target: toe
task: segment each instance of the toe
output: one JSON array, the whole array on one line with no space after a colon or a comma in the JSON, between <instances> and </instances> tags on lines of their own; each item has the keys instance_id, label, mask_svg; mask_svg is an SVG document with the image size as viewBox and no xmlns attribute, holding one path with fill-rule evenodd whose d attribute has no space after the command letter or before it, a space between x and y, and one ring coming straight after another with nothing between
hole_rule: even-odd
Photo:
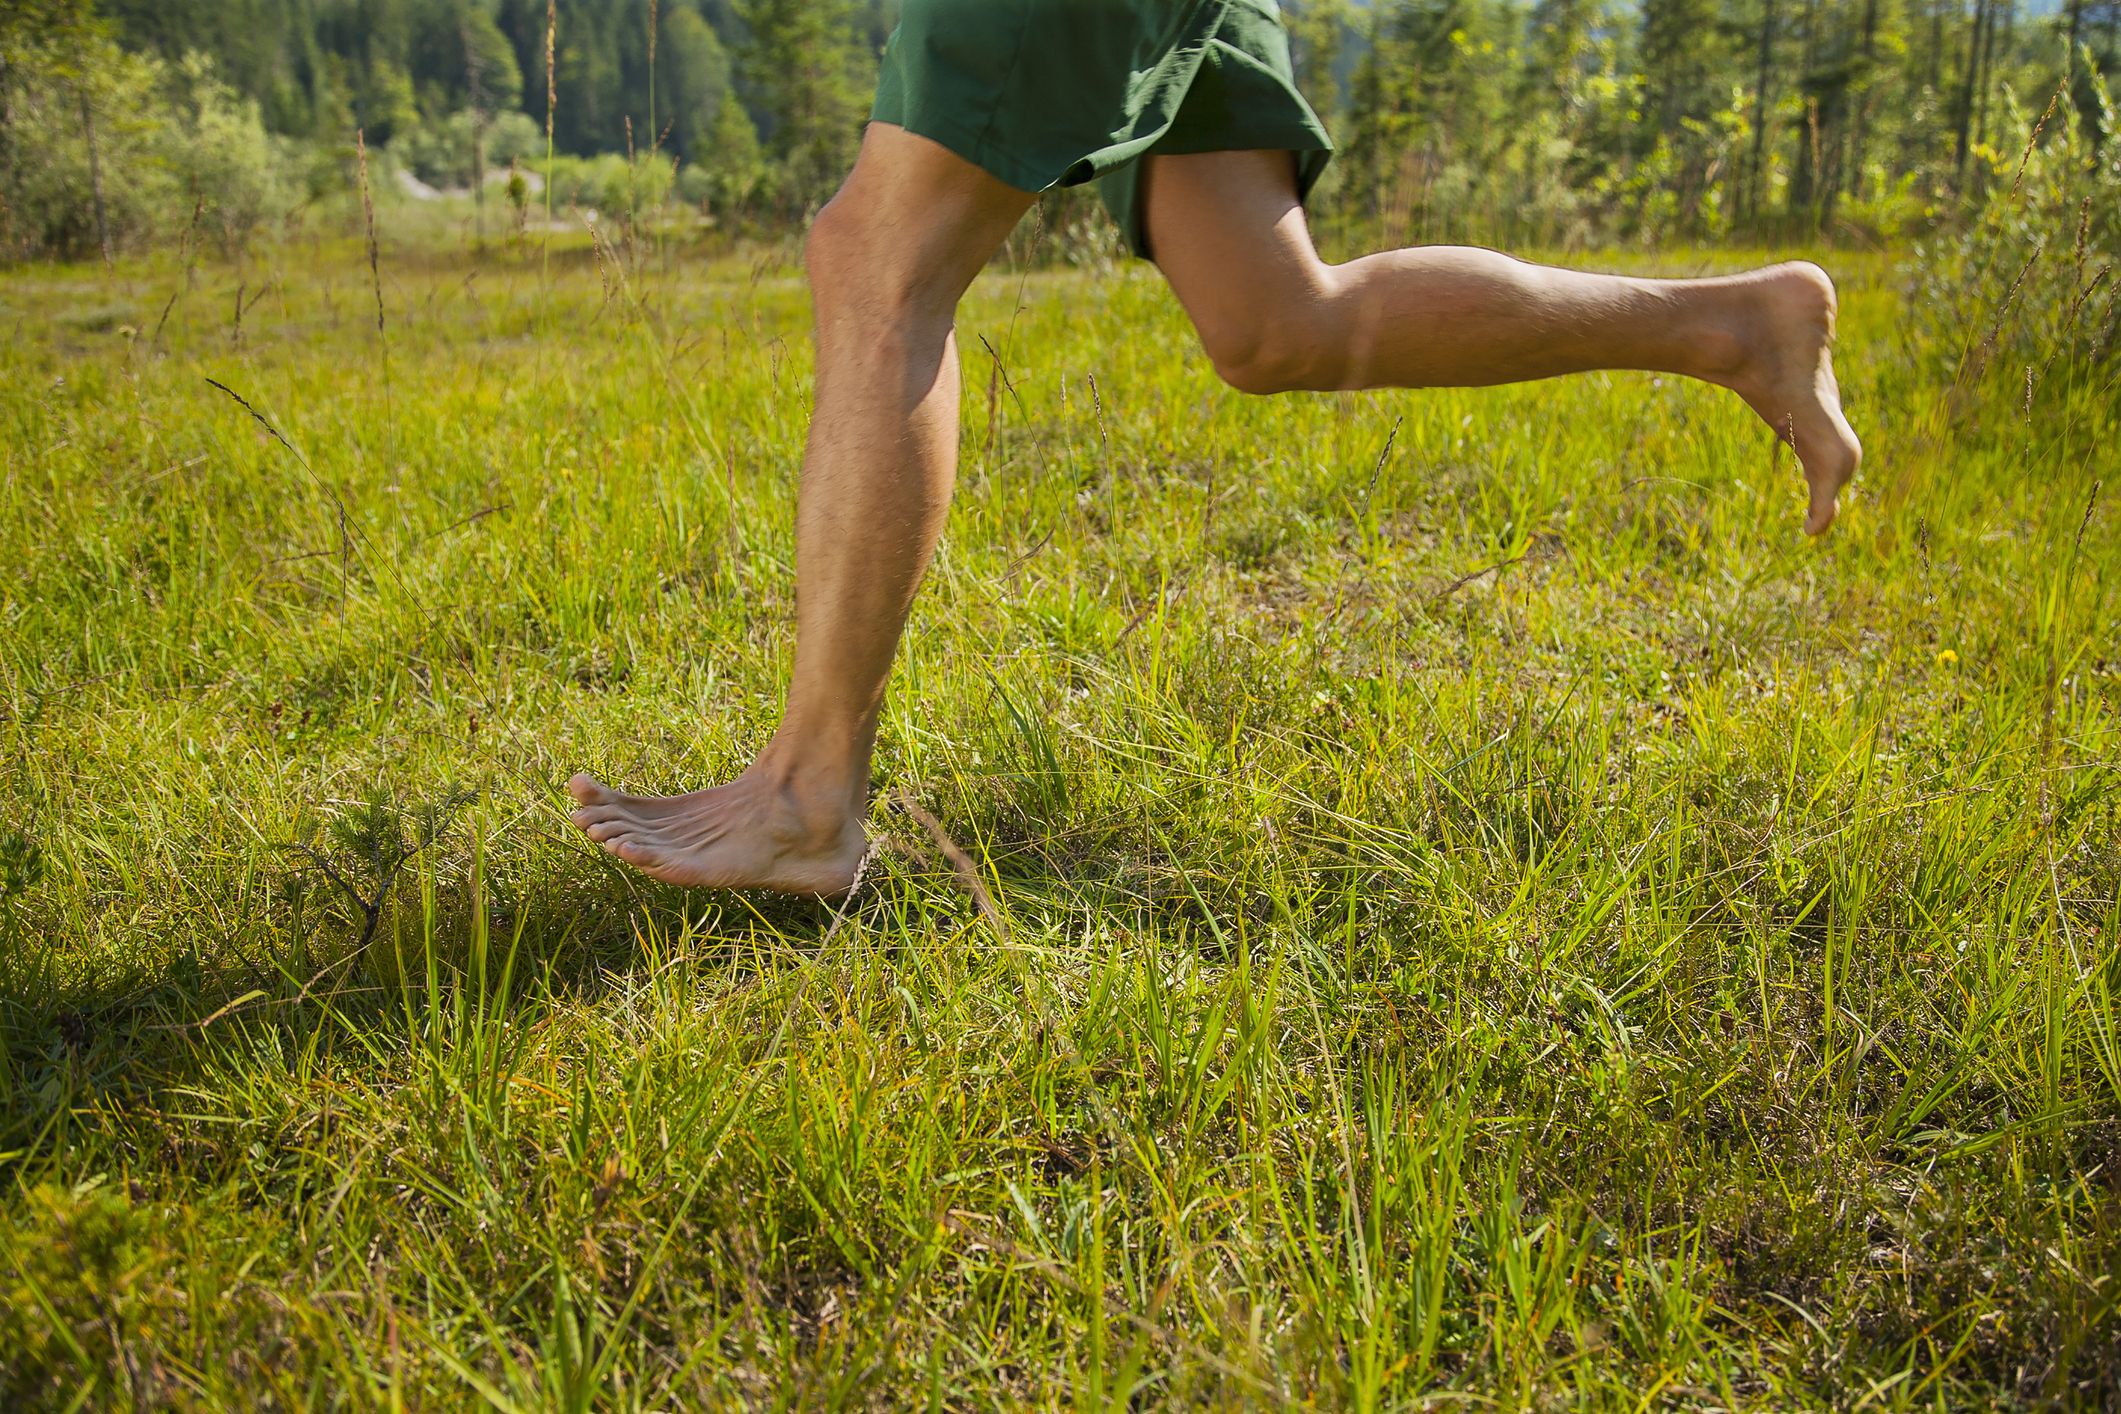
<instances>
[{"instance_id":1,"label":"toe","mask_svg":"<svg viewBox=\"0 0 2121 1414\"><path fill-rule=\"evenodd\" d=\"M621 819L609 819L591 823L584 829L590 838L600 843L607 843L616 840L630 837L636 832L632 822Z\"/></svg>"},{"instance_id":2,"label":"toe","mask_svg":"<svg viewBox=\"0 0 2121 1414\"><path fill-rule=\"evenodd\" d=\"M1806 477L1809 494L1809 503L1804 528L1807 535L1818 536L1829 528L1837 516L1839 483L1836 478L1824 473L1808 472Z\"/></svg>"},{"instance_id":3,"label":"toe","mask_svg":"<svg viewBox=\"0 0 2121 1414\"><path fill-rule=\"evenodd\" d=\"M1850 479L1848 472L1809 478L1809 506L1805 526L1806 533L1813 536L1821 535L1831 527L1838 515L1838 495Z\"/></svg>"},{"instance_id":4,"label":"toe","mask_svg":"<svg viewBox=\"0 0 2121 1414\"><path fill-rule=\"evenodd\" d=\"M617 799L617 794L586 773L577 773L567 782L567 788L571 796L582 805L589 806L610 803Z\"/></svg>"},{"instance_id":5,"label":"toe","mask_svg":"<svg viewBox=\"0 0 2121 1414\"><path fill-rule=\"evenodd\" d=\"M631 863L635 862L629 853L632 846L629 841L606 838L598 841L599 846L605 854L625 862Z\"/></svg>"},{"instance_id":6,"label":"toe","mask_svg":"<svg viewBox=\"0 0 2121 1414\"><path fill-rule=\"evenodd\" d=\"M1839 455L1832 456L1815 476L1808 468L1809 509L1805 526L1807 533L1815 536L1824 533L1838 517L1838 496L1853 481L1861 456L1860 446L1844 424L1836 430L1841 433Z\"/></svg>"},{"instance_id":7,"label":"toe","mask_svg":"<svg viewBox=\"0 0 2121 1414\"><path fill-rule=\"evenodd\" d=\"M608 851L625 862L639 868L650 869L659 865L662 857L659 851L635 839L628 839L606 846Z\"/></svg>"}]
</instances>

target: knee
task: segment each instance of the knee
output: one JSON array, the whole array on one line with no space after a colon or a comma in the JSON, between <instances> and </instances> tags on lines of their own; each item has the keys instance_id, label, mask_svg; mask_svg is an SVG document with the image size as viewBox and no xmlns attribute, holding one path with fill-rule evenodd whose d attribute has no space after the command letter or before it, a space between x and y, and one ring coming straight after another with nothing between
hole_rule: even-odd
<instances>
[{"instance_id":1,"label":"knee","mask_svg":"<svg viewBox=\"0 0 2121 1414\"><path fill-rule=\"evenodd\" d=\"M920 244L890 231L858 193L843 190L818 211L805 238L804 265L817 307L840 318L907 323L931 314L949 320L961 289L953 286L950 275L925 257Z\"/></svg>"},{"instance_id":2,"label":"knee","mask_svg":"<svg viewBox=\"0 0 2121 1414\"><path fill-rule=\"evenodd\" d=\"M1330 311L1310 301L1266 301L1249 308L1242 317L1199 328L1202 344L1220 378L1231 387L1247 394L1264 395L1303 390L1328 390L1340 387L1345 363L1343 340L1336 337Z\"/></svg>"},{"instance_id":3,"label":"knee","mask_svg":"<svg viewBox=\"0 0 2121 1414\"><path fill-rule=\"evenodd\" d=\"M863 220L857 205L843 192L820 207L804 239L804 267L813 291L821 299L832 299L855 288L866 270L873 266L873 240L869 223Z\"/></svg>"},{"instance_id":4,"label":"knee","mask_svg":"<svg viewBox=\"0 0 2121 1414\"><path fill-rule=\"evenodd\" d=\"M1263 395L1324 388L1331 385L1315 372L1316 351L1305 342L1279 330L1266 330L1244 339L1220 341L1207 349L1217 374L1231 388L1248 394Z\"/></svg>"}]
</instances>

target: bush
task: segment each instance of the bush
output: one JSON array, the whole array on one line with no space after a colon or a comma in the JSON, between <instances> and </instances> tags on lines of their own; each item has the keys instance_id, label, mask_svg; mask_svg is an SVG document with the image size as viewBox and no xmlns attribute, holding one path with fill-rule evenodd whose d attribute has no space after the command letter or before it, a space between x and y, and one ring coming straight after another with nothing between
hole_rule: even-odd
<instances>
[{"instance_id":1,"label":"bush","mask_svg":"<svg viewBox=\"0 0 2121 1414\"><path fill-rule=\"evenodd\" d=\"M181 106L189 121L170 125L163 130L162 147L181 196L190 194L203 223L218 234L225 249L243 245L263 224L286 210L282 172L291 164L264 129L257 104L238 95L216 77L211 62L201 55L188 55L178 77Z\"/></svg>"},{"instance_id":2,"label":"bush","mask_svg":"<svg viewBox=\"0 0 2121 1414\"><path fill-rule=\"evenodd\" d=\"M630 164L623 155L604 154L589 158L563 156L530 165L547 180L554 212L566 209L594 211L605 220L622 221L631 213L648 214L666 203L675 185L674 163L667 157L642 157Z\"/></svg>"},{"instance_id":3,"label":"bush","mask_svg":"<svg viewBox=\"0 0 2121 1414\"><path fill-rule=\"evenodd\" d=\"M546 183L545 193L555 213L571 209L596 207L605 178L611 168L624 169L624 158L608 155L588 158L560 155L547 162L532 163L532 169L540 174Z\"/></svg>"},{"instance_id":4,"label":"bush","mask_svg":"<svg viewBox=\"0 0 2121 1414\"><path fill-rule=\"evenodd\" d=\"M708 204L716 188L715 180L707 169L696 163L688 163L677 170L675 181L675 189L678 199L689 206L703 207Z\"/></svg>"},{"instance_id":5,"label":"bush","mask_svg":"<svg viewBox=\"0 0 2121 1414\"><path fill-rule=\"evenodd\" d=\"M620 220L630 215L643 216L661 207L670 195L674 182L674 163L671 159L643 157L630 164L621 159L614 170L607 170L598 194L600 211L607 219Z\"/></svg>"},{"instance_id":6,"label":"bush","mask_svg":"<svg viewBox=\"0 0 2121 1414\"><path fill-rule=\"evenodd\" d=\"M0 213L0 239L12 255L93 255L104 233L115 248L143 241L175 204L175 182L155 153L163 76L156 61L123 52L99 36L68 53L48 41L17 42L2 56L9 84L5 166L0 175L6 209ZM102 214L98 221L96 190L100 185Z\"/></svg>"},{"instance_id":7,"label":"bush","mask_svg":"<svg viewBox=\"0 0 2121 1414\"><path fill-rule=\"evenodd\" d=\"M1952 351L1955 404L1971 408L1974 390L1992 377L2012 400L2032 398L2036 384L2084 382L2121 354L2121 143L2098 144L2092 134L2113 131L2117 113L2109 92L2095 71L2085 78L2094 122L2081 122L2065 87L2038 118L2008 98L1999 143L1975 148L1980 206L1962 226L1919 247L1909 266L1917 310L1938 348Z\"/></svg>"},{"instance_id":8,"label":"bush","mask_svg":"<svg viewBox=\"0 0 2121 1414\"><path fill-rule=\"evenodd\" d=\"M421 180L433 186L448 189L469 187L474 178L474 158L479 129L477 114L465 109L436 122L409 127L393 140L389 150L392 157ZM522 112L509 111L488 117L484 132L486 173L504 172L512 161L526 160L542 154L543 134L537 123Z\"/></svg>"},{"instance_id":9,"label":"bush","mask_svg":"<svg viewBox=\"0 0 2121 1414\"><path fill-rule=\"evenodd\" d=\"M285 211L289 154L266 134L256 103L240 97L217 78L209 60L191 55L173 69L150 56L127 53L98 31L63 41L46 38L9 40L0 59L8 83L6 128L0 136L0 251L16 257L89 255L106 236L115 251L185 234L195 222L232 249Z\"/></svg>"},{"instance_id":10,"label":"bush","mask_svg":"<svg viewBox=\"0 0 2121 1414\"><path fill-rule=\"evenodd\" d=\"M764 166L756 130L741 103L732 98L725 99L718 107L703 151L686 170L701 174L692 179L692 190L699 194L686 199L701 203L718 218L728 222L741 216L753 201L762 184Z\"/></svg>"}]
</instances>

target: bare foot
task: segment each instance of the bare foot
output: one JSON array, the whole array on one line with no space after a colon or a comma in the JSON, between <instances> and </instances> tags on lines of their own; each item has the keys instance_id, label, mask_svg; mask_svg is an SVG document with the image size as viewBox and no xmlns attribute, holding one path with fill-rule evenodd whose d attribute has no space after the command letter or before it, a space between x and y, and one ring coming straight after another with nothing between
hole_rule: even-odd
<instances>
[{"instance_id":1,"label":"bare foot","mask_svg":"<svg viewBox=\"0 0 2121 1414\"><path fill-rule=\"evenodd\" d=\"M801 789L777 773L754 768L725 786L665 797L636 796L614 791L584 773L573 776L567 787L579 806L569 818L606 851L657 880L684 886L765 889L806 896L834 895L851 887L868 844L858 815L844 804Z\"/></svg>"},{"instance_id":2,"label":"bare foot","mask_svg":"<svg viewBox=\"0 0 2121 1414\"><path fill-rule=\"evenodd\" d=\"M1844 417L1831 357L1837 302L1834 284L1819 266L1806 262L1791 262L1764 269L1752 278L1758 295L1747 336L1747 366L1728 382L1798 455L1811 494L1805 532L1817 536L1836 519L1839 493L1854 476L1861 458L1861 444Z\"/></svg>"}]
</instances>

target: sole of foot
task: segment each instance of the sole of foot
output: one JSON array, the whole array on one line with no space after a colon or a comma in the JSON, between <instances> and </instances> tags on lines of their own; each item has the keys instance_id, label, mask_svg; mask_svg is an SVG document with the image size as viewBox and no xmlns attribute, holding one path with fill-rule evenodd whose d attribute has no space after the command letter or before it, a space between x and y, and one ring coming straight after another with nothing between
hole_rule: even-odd
<instances>
[{"instance_id":1,"label":"sole of foot","mask_svg":"<svg viewBox=\"0 0 2121 1414\"><path fill-rule=\"evenodd\" d=\"M726 785L672 796L637 796L614 790L587 774L576 774L567 787L577 806L569 818L605 852L659 881L681 886L732 889L756 888L802 897L824 897L843 893L853 886L868 846L859 818L844 809L821 808L804 800L786 783L748 773Z\"/></svg>"},{"instance_id":2,"label":"sole of foot","mask_svg":"<svg viewBox=\"0 0 2121 1414\"><path fill-rule=\"evenodd\" d=\"M1840 493L1854 478L1862 457L1861 444L1845 417L1832 360L1838 302L1833 280L1818 265L1799 261L1770 267L1751 277L1758 287L1750 339L1750 367L1730 385L1797 455L1808 486L1810 501L1804 530L1812 536L1824 534L1838 515Z\"/></svg>"}]
</instances>

